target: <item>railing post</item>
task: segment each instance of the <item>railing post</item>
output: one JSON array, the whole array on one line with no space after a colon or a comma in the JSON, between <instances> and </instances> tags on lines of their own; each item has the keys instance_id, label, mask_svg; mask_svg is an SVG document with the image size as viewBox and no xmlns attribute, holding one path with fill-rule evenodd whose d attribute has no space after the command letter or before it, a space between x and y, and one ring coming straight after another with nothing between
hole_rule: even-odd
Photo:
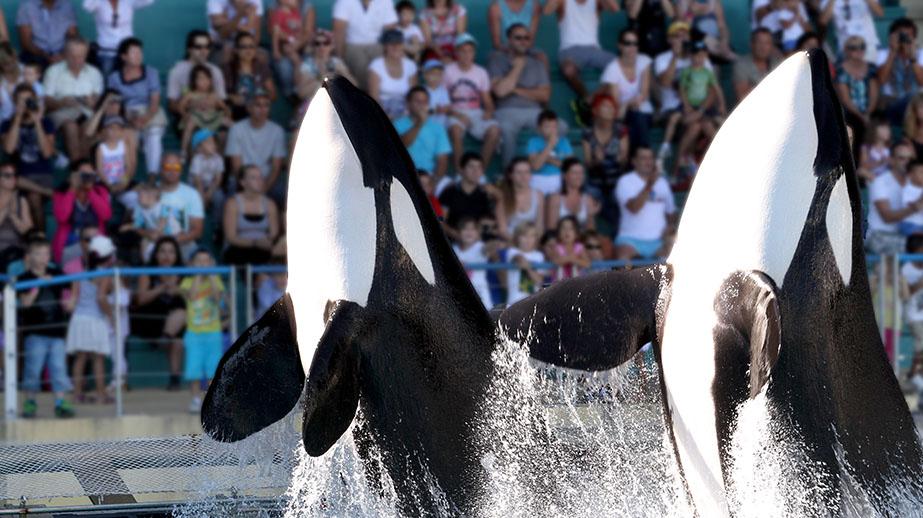
<instances>
[{"instance_id":1,"label":"railing post","mask_svg":"<svg viewBox=\"0 0 923 518\"><path fill-rule=\"evenodd\" d=\"M119 267L114 267L114 280L113 291L114 301L113 308L114 316L113 321L115 349L113 352L114 356L114 360L115 404L116 416L120 418L123 414L123 393L122 389L124 381L124 374L125 367L124 363L126 351L123 341L123 333L121 319L121 301L122 285Z\"/></svg>"},{"instance_id":2,"label":"railing post","mask_svg":"<svg viewBox=\"0 0 923 518\"><path fill-rule=\"evenodd\" d=\"M246 299L245 303L246 313L245 317L246 319L246 326L250 326L254 321L253 292L253 273L252 264L246 264L245 277L245 287Z\"/></svg>"},{"instance_id":3,"label":"railing post","mask_svg":"<svg viewBox=\"0 0 923 518\"><path fill-rule=\"evenodd\" d=\"M886 321L886 304L887 306L885 284L887 280L886 270L887 256L883 254L879 256L878 295L878 320L880 335L883 342L884 342L886 338L885 333Z\"/></svg>"},{"instance_id":4,"label":"railing post","mask_svg":"<svg viewBox=\"0 0 923 518\"><path fill-rule=\"evenodd\" d=\"M238 315L237 302L236 273L236 266L230 266L229 283L230 315L230 336L231 342L236 340L238 333L238 328L237 321Z\"/></svg>"},{"instance_id":5,"label":"railing post","mask_svg":"<svg viewBox=\"0 0 923 518\"><path fill-rule=\"evenodd\" d=\"M894 348L893 364L895 375L899 375L900 365L900 349L903 323L901 311L902 307L901 301L900 268L900 255L896 253L893 257L892 279L893 289L894 332L893 330Z\"/></svg>"},{"instance_id":6,"label":"railing post","mask_svg":"<svg viewBox=\"0 0 923 518\"><path fill-rule=\"evenodd\" d=\"M4 337L4 364L5 416L8 422L14 420L18 417L18 399L17 382L18 378L17 367L18 346L16 338L17 334L16 327L16 292L11 282L5 286L3 293Z\"/></svg>"}]
</instances>

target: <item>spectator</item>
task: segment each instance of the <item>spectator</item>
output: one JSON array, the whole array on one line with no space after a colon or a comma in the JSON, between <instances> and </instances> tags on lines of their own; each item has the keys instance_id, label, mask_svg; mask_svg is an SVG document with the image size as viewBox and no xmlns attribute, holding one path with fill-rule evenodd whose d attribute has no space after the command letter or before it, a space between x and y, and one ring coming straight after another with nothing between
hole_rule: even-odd
<instances>
[{"instance_id":1,"label":"spectator","mask_svg":"<svg viewBox=\"0 0 923 518\"><path fill-rule=\"evenodd\" d=\"M262 17L264 13L262 0L208 0L206 8L209 21L209 31L217 53L219 62L223 64L231 59L231 49L236 46L236 39L240 33L246 33L251 35L255 41L259 41L262 24Z\"/></svg>"},{"instance_id":2,"label":"spectator","mask_svg":"<svg viewBox=\"0 0 923 518\"><path fill-rule=\"evenodd\" d=\"M478 154L469 152L462 156L460 173L458 181L446 187L439 195L439 201L445 214L446 232L451 239L455 241L459 240L458 228L462 219L467 218L478 221L493 214L490 197L485 189L481 184L484 172L484 163Z\"/></svg>"},{"instance_id":3,"label":"spectator","mask_svg":"<svg viewBox=\"0 0 923 518\"><path fill-rule=\"evenodd\" d=\"M178 113L180 100L188 88L191 78L191 71L194 66L201 65L209 69L217 96L222 100L226 99L226 89L224 75L220 68L207 61L211 44L211 39L207 32L200 30L193 30L187 33L185 58L174 65L168 73L167 90L168 105L171 112Z\"/></svg>"},{"instance_id":4,"label":"spectator","mask_svg":"<svg viewBox=\"0 0 923 518\"><path fill-rule=\"evenodd\" d=\"M539 114L537 123L538 135L533 136L528 140L525 150L534 173L531 183L532 187L547 195L559 191L561 187L561 163L567 158L573 155L573 150L567 137L561 135L557 116L552 110L544 110Z\"/></svg>"},{"instance_id":5,"label":"spectator","mask_svg":"<svg viewBox=\"0 0 923 518\"><path fill-rule=\"evenodd\" d=\"M513 246L506 251L506 262L515 265L519 268L506 271L507 291L507 305L511 305L535 293L542 288L544 281L544 275L542 271L536 269L533 264L545 262L545 255L538 249L540 232L533 223L524 220L514 228L512 238Z\"/></svg>"},{"instance_id":6,"label":"spectator","mask_svg":"<svg viewBox=\"0 0 923 518\"><path fill-rule=\"evenodd\" d=\"M0 273L6 273L9 264L23 257L25 242L24 238L33 226L33 222L29 205L25 197L21 196L17 188L17 174L15 165L10 162L1 162L0 167Z\"/></svg>"},{"instance_id":7,"label":"spectator","mask_svg":"<svg viewBox=\"0 0 923 518\"><path fill-rule=\"evenodd\" d=\"M883 51L879 55L878 79L881 85L880 109L884 110L892 125L900 125L908 103L912 96L919 91L923 81L923 54L918 55L916 45L917 30L915 24L907 18L899 18L892 23L889 30L889 45L887 51Z\"/></svg>"},{"instance_id":8,"label":"spectator","mask_svg":"<svg viewBox=\"0 0 923 518\"><path fill-rule=\"evenodd\" d=\"M556 228L559 221L566 217L573 217L579 225L578 230L594 230L596 226L595 219L600 210L598 201L587 193L585 182L586 177L584 165L577 159L572 157L564 160L561 167L563 174L563 180L560 192L556 192L549 195L547 200L545 218L545 228Z\"/></svg>"},{"instance_id":9,"label":"spectator","mask_svg":"<svg viewBox=\"0 0 923 518\"><path fill-rule=\"evenodd\" d=\"M891 166L889 172L878 177L869 185L868 197L870 205L868 217L868 230L866 234L866 246L871 253L886 255L899 253L905 248L905 241L898 228L899 222L909 215L923 209L923 197L906 205L902 203L902 190L906 182L907 165L914 159L912 146L904 141L893 146L891 150Z\"/></svg>"},{"instance_id":10,"label":"spectator","mask_svg":"<svg viewBox=\"0 0 923 518\"><path fill-rule=\"evenodd\" d=\"M283 271L281 272L274 272L265 276L257 282L258 287L256 297L256 315L262 315L285 294L287 283L287 274ZM273 257L272 264L276 266L284 267L286 263L284 257Z\"/></svg>"},{"instance_id":11,"label":"spectator","mask_svg":"<svg viewBox=\"0 0 923 518\"><path fill-rule=\"evenodd\" d=\"M167 390L175 391L181 388L181 381L183 353L183 341L181 335L186 322L186 304L179 290L180 279L178 275L140 275L138 281L138 285L135 300L136 307L132 315L133 320L131 324L134 333L167 348L170 375ZM183 263L179 245L175 238L170 236L162 236L157 239L150 257L149 266L159 268L175 268L182 267Z\"/></svg>"},{"instance_id":12,"label":"spectator","mask_svg":"<svg viewBox=\"0 0 923 518\"><path fill-rule=\"evenodd\" d=\"M136 195L128 196L128 190L133 181L136 167L136 151L132 140L124 134L125 121L119 115L105 117L103 121L103 139L97 147L95 154L95 163L99 181L103 183L112 195L118 198L121 203L130 208L136 203Z\"/></svg>"},{"instance_id":13,"label":"spectator","mask_svg":"<svg viewBox=\"0 0 923 518\"><path fill-rule=\"evenodd\" d=\"M103 91L103 79L101 73L94 67L86 62L88 47L86 41L75 37L68 39L64 52L64 61L56 63L47 69L44 79L44 87L46 98L46 107L55 128L63 134L66 153L70 160L75 161L85 156L85 150L81 147L79 125L81 118L90 117L98 97Z\"/></svg>"},{"instance_id":14,"label":"spectator","mask_svg":"<svg viewBox=\"0 0 923 518\"><path fill-rule=\"evenodd\" d=\"M113 89L106 89L97 101L93 115L84 121L80 128L83 138L81 143L87 154L95 153L95 149L104 138L103 121L109 117L120 117L126 121L126 114L121 95ZM125 125L122 130L123 135L130 140L136 151L138 147L138 132L132 127Z\"/></svg>"},{"instance_id":15,"label":"spectator","mask_svg":"<svg viewBox=\"0 0 923 518\"><path fill-rule=\"evenodd\" d=\"M63 263L62 271L66 274L73 274L80 273L86 270L89 257L89 245L93 238L100 235L99 226L87 226L78 230L78 234L80 239L79 244L80 254L72 259Z\"/></svg>"},{"instance_id":16,"label":"spectator","mask_svg":"<svg viewBox=\"0 0 923 518\"><path fill-rule=\"evenodd\" d=\"M721 89L713 70L706 66L708 59L708 49L703 41L693 43L692 63L680 73L679 88L682 105L684 133L678 147L677 167L684 161L688 161L687 155L693 148L701 134L710 142L716 133L726 113L723 96Z\"/></svg>"},{"instance_id":17,"label":"spectator","mask_svg":"<svg viewBox=\"0 0 923 518\"><path fill-rule=\"evenodd\" d=\"M24 68L19 62L16 52L8 42L0 42L0 123L11 118L14 112L14 106L12 98L13 91L17 85L21 82Z\"/></svg>"},{"instance_id":18,"label":"spectator","mask_svg":"<svg viewBox=\"0 0 923 518\"><path fill-rule=\"evenodd\" d=\"M199 129L192 137L191 141L193 153L189 168L189 174L192 184L198 192L204 203L208 212L213 215L213 220L218 221L223 210L225 196L223 190L225 165L224 159L218 151L214 133L207 129Z\"/></svg>"},{"instance_id":19,"label":"spectator","mask_svg":"<svg viewBox=\"0 0 923 518\"><path fill-rule=\"evenodd\" d=\"M211 381L221 359L223 342L221 308L226 305L224 285L218 275L196 274L183 279L178 289L185 299L187 320L184 338L186 352L184 364L184 380L190 384L192 398L188 407L191 413L198 414L201 410L202 400L200 394L201 380L206 379L206 387ZM208 250L200 249L192 256L192 267L207 268L214 266L214 261Z\"/></svg>"},{"instance_id":20,"label":"spectator","mask_svg":"<svg viewBox=\"0 0 923 518\"><path fill-rule=\"evenodd\" d=\"M10 40L5 16L1 10L0 13L0 43L5 42L9 42Z\"/></svg>"},{"instance_id":21,"label":"spectator","mask_svg":"<svg viewBox=\"0 0 923 518\"><path fill-rule=\"evenodd\" d=\"M12 94L16 109L14 116L0 125L0 135L3 141L3 151L12 160L17 172L20 176L18 186L26 192L32 212L32 219L40 231L45 229L45 217L43 207L43 198L50 198L52 193L54 144L53 125L49 119L43 116L44 110L38 102L32 89L27 85L18 85Z\"/></svg>"},{"instance_id":22,"label":"spectator","mask_svg":"<svg viewBox=\"0 0 923 518\"><path fill-rule=\"evenodd\" d=\"M368 78L369 64L383 53L379 40L385 29L396 27L398 19L392 0L336 0L333 7L333 19L334 47L336 55L342 57L353 76L357 79L357 86L363 89L368 89L369 83Z\"/></svg>"},{"instance_id":23,"label":"spectator","mask_svg":"<svg viewBox=\"0 0 923 518\"><path fill-rule=\"evenodd\" d=\"M264 264L270 259L272 248L280 232L279 214L275 203L263 193L263 178L258 167L252 165L243 167L239 175L239 184L242 190L225 204L223 218L223 228L227 246L224 252L224 262L232 264L240 265L249 264Z\"/></svg>"},{"instance_id":24,"label":"spectator","mask_svg":"<svg viewBox=\"0 0 923 518\"><path fill-rule=\"evenodd\" d=\"M553 276L555 281L572 278L581 274L581 270L589 268L591 264L585 248L579 240L579 224L574 216L565 216L559 220L556 229L556 243L550 248L549 261L555 264L557 268Z\"/></svg>"},{"instance_id":25,"label":"spectator","mask_svg":"<svg viewBox=\"0 0 923 518\"><path fill-rule=\"evenodd\" d=\"M53 258L58 264L63 264L80 255L78 230L84 227L95 226L101 234L105 233L106 224L112 216L112 211L109 193L105 186L99 182L97 172L89 161L84 159L72 164L68 183L60 187L53 195L52 206L57 228L52 243Z\"/></svg>"},{"instance_id":26,"label":"spectator","mask_svg":"<svg viewBox=\"0 0 923 518\"><path fill-rule=\"evenodd\" d=\"M447 124L447 116L450 111L451 102L449 96L448 91L443 83L444 73L444 66L443 62L435 58L431 58L426 61L423 66L423 85L427 90L429 97L429 111L433 120L445 127Z\"/></svg>"},{"instance_id":27,"label":"spectator","mask_svg":"<svg viewBox=\"0 0 923 518\"><path fill-rule=\"evenodd\" d=\"M876 54L876 50L880 45L873 17L880 17L884 15L884 11L878 0L820 0L819 6L821 11L818 20L821 27L826 27L833 20L838 42L838 48L842 50L848 38L855 35L861 36L866 43L867 47L865 57L865 61L874 61Z\"/></svg>"},{"instance_id":28,"label":"spectator","mask_svg":"<svg viewBox=\"0 0 923 518\"><path fill-rule=\"evenodd\" d=\"M751 54L738 57L734 63L733 81L735 93L738 103L779 63L779 59L774 55L774 46L772 34L766 28L758 28L752 32L750 40Z\"/></svg>"},{"instance_id":29,"label":"spectator","mask_svg":"<svg viewBox=\"0 0 923 518\"><path fill-rule=\"evenodd\" d=\"M259 93L248 102L249 117L233 125L229 132L225 155L229 159L230 171L236 174L243 165L257 165L264 177L263 186L276 201L283 204L285 196L285 185L280 180L283 160L287 155L284 129L269 119L270 99L263 93Z\"/></svg>"},{"instance_id":30,"label":"spectator","mask_svg":"<svg viewBox=\"0 0 923 518\"><path fill-rule=\"evenodd\" d=\"M443 80L448 92L451 103L450 117L448 121L448 131L451 138L453 151L453 164L456 168L464 151L463 140L466 133L476 139L482 141L481 154L485 164L489 164L500 142L500 128L494 117L494 102L491 93L491 84L487 71L474 62L477 44L476 40L469 34L465 33L458 36L454 44L456 62L447 64Z\"/></svg>"},{"instance_id":31,"label":"spectator","mask_svg":"<svg viewBox=\"0 0 923 518\"><path fill-rule=\"evenodd\" d=\"M368 92L382 107L387 115L393 119L404 115L406 110L405 98L412 87L417 84L417 65L404 55L402 33L396 29L389 29L381 35L380 41L384 48L384 55L374 58L368 68L367 80L368 84Z\"/></svg>"},{"instance_id":32,"label":"spectator","mask_svg":"<svg viewBox=\"0 0 923 518\"><path fill-rule=\"evenodd\" d=\"M112 403L113 401L105 392L105 358L112 353L111 330L110 320L114 317L113 308L107 298L112 288L112 279L106 276L94 279L77 281L72 284L73 313L68 324L66 339L66 352L75 356L72 366L72 377L74 389L74 399L81 403ZM89 256L87 264L87 271L111 267L115 260L115 248L111 240L104 236L95 236L89 244ZM84 373L88 359L91 362L96 395L88 397L84 395Z\"/></svg>"},{"instance_id":33,"label":"spectator","mask_svg":"<svg viewBox=\"0 0 923 518\"><path fill-rule=\"evenodd\" d=\"M238 121L247 116L247 106L250 100L259 93L264 93L270 102L276 98L276 91L271 72L268 66L256 57L257 41L250 33L241 32L234 38L234 53L224 70L224 75L227 80L228 98L233 120Z\"/></svg>"},{"instance_id":34,"label":"spectator","mask_svg":"<svg viewBox=\"0 0 923 518\"><path fill-rule=\"evenodd\" d=\"M835 84L839 98L845 109L845 118L847 125L853 130L853 141L857 143L865 142L866 128L870 123L871 115L877 105L879 86L874 65L868 63L865 59L865 43L860 36L852 36L846 39L845 48L845 58L836 69ZM858 164L860 146L854 144L854 160Z\"/></svg>"},{"instance_id":35,"label":"spectator","mask_svg":"<svg viewBox=\"0 0 923 518\"><path fill-rule=\"evenodd\" d=\"M340 57L332 55L333 45L333 36L331 32L320 28L316 33L313 42L312 52L299 59L295 71L295 88L297 95L304 103L301 115L305 112L308 104L322 84L324 79L339 76L345 77L355 85L356 81ZM297 117L297 123L300 124L302 117ZM289 56L292 61L298 56Z\"/></svg>"},{"instance_id":36,"label":"spectator","mask_svg":"<svg viewBox=\"0 0 923 518\"><path fill-rule=\"evenodd\" d=\"M306 3L302 9L300 0L279 0L277 7L270 11L269 22L269 27L272 45L272 56L276 73L285 98L291 98L294 92L295 67L301 60L292 60L289 56L293 54L297 56L314 39L315 9L311 2Z\"/></svg>"},{"instance_id":37,"label":"spectator","mask_svg":"<svg viewBox=\"0 0 923 518\"><path fill-rule=\"evenodd\" d=\"M132 232L136 235L135 241L139 242L137 254L133 251L129 251L129 256L138 258L136 264L143 262L141 258L148 257L154 247L154 239L162 234L166 228L167 219L160 203L160 190L156 185L150 182L144 182L137 187L138 199L136 206L132 208L131 222L125 229Z\"/></svg>"},{"instance_id":38,"label":"spectator","mask_svg":"<svg viewBox=\"0 0 923 518\"><path fill-rule=\"evenodd\" d=\"M488 262L490 257L494 252L491 247L483 242L478 220L468 217L464 217L458 221L456 230L459 237L458 242L452 246L459 259L464 265L473 264L483 264ZM489 284L487 278L487 272L483 269L466 270L473 287L486 308L493 309L493 303Z\"/></svg>"},{"instance_id":39,"label":"spectator","mask_svg":"<svg viewBox=\"0 0 923 518\"><path fill-rule=\"evenodd\" d=\"M682 21L674 21L668 29L668 37L670 49L656 56L654 63L654 72L656 81L659 86L660 107L659 118L667 123L662 144L658 154L658 159L665 160L670 156L671 152L670 146L675 136L677 128L683 116L681 99L678 91L679 79L683 71L691 65L691 45L689 35L690 25ZM706 69L713 70L711 62L706 60Z\"/></svg>"},{"instance_id":40,"label":"spectator","mask_svg":"<svg viewBox=\"0 0 923 518\"><path fill-rule=\"evenodd\" d=\"M667 181L655 167L654 154L650 148L640 147L634 151L633 162L634 170L619 179L615 194L621 213L620 224L616 242L616 258L620 260L629 260L639 256L646 259L665 256L670 246L667 239L672 233L676 209L673 194Z\"/></svg>"},{"instance_id":41,"label":"spectator","mask_svg":"<svg viewBox=\"0 0 923 518\"><path fill-rule=\"evenodd\" d=\"M189 144L194 133L200 130L204 130L214 133L220 132L224 136L227 129L233 124L230 109L217 93L211 73L207 67L200 65L195 65L190 73L192 88L184 93L177 108L181 118L179 126L183 131L181 139L181 151L183 156L189 156L190 149Z\"/></svg>"},{"instance_id":42,"label":"spectator","mask_svg":"<svg viewBox=\"0 0 923 518\"><path fill-rule=\"evenodd\" d=\"M445 176L448 165L448 158L451 148L447 134L443 126L429 117L429 95L426 89L420 85L411 89L407 95L407 103L409 115L398 119L394 122L395 128L400 136L402 141L407 148L416 168L429 172L433 176L433 181L437 186Z\"/></svg>"},{"instance_id":43,"label":"spectator","mask_svg":"<svg viewBox=\"0 0 923 518\"><path fill-rule=\"evenodd\" d=\"M888 172L890 160L891 132L890 124L886 121L873 119L870 124L867 142L863 143L862 148L860 166L857 173L869 183L879 176Z\"/></svg>"},{"instance_id":44,"label":"spectator","mask_svg":"<svg viewBox=\"0 0 923 518\"><path fill-rule=\"evenodd\" d=\"M619 110L617 101L610 94L599 93L594 96L591 106L593 115L592 126L583 130L582 139L582 146L588 172L588 184L603 200L604 209L611 196L616 180L623 170L624 164L628 164L629 146L628 130L617 117ZM614 224L613 212L617 215L617 208L612 206L612 210L605 211Z\"/></svg>"},{"instance_id":45,"label":"spectator","mask_svg":"<svg viewBox=\"0 0 923 518\"><path fill-rule=\"evenodd\" d=\"M903 126L904 138L910 142L913 146L916 157L923 157L923 90L914 96L909 103L904 115Z\"/></svg>"},{"instance_id":46,"label":"spectator","mask_svg":"<svg viewBox=\"0 0 923 518\"><path fill-rule=\"evenodd\" d=\"M722 2L715 0L697 0L693 1L681 2L680 17L690 21L691 27L701 36L701 40L705 43L709 52L719 58L733 61L736 57L730 47L730 35L725 20ZM788 3L793 0L781 0Z\"/></svg>"},{"instance_id":47,"label":"spectator","mask_svg":"<svg viewBox=\"0 0 923 518\"><path fill-rule=\"evenodd\" d=\"M404 39L405 52L407 56L415 61L420 60L420 55L424 47L424 36L422 30L419 25L415 23L417 13L415 4L409 0L402 0L395 5L398 18L398 23L396 28L402 32Z\"/></svg>"},{"instance_id":48,"label":"spectator","mask_svg":"<svg viewBox=\"0 0 923 518\"><path fill-rule=\"evenodd\" d=\"M581 73L589 67L601 71L615 59L615 55L601 48L598 39L598 29L601 11L605 9L615 12L619 10L619 4L614 0L550 0L544 4L543 14L548 15L553 13L557 14L560 37L559 66L562 74L581 101L588 97L588 92L581 78Z\"/></svg>"},{"instance_id":49,"label":"spectator","mask_svg":"<svg viewBox=\"0 0 923 518\"><path fill-rule=\"evenodd\" d=\"M632 146L648 146L649 132L654 110L650 101L650 70L651 58L638 52L639 36L634 30L626 29L619 35L619 57L606 67L600 79L601 87L618 100L622 112L619 118L623 118L629 130L629 138Z\"/></svg>"},{"instance_id":50,"label":"spectator","mask_svg":"<svg viewBox=\"0 0 923 518\"><path fill-rule=\"evenodd\" d=\"M640 39L639 48L642 53L652 57L668 49L666 34L668 18L673 18L677 16L677 11L672 0L625 0L625 8L629 21L629 27L633 29L637 35L644 35Z\"/></svg>"},{"instance_id":51,"label":"spectator","mask_svg":"<svg viewBox=\"0 0 923 518\"><path fill-rule=\"evenodd\" d=\"M76 17L71 0L21 0L17 12L16 24L18 29L21 51L21 61L37 63L43 67L63 61L66 38L78 36Z\"/></svg>"},{"instance_id":52,"label":"spectator","mask_svg":"<svg viewBox=\"0 0 923 518\"><path fill-rule=\"evenodd\" d=\"M455 40L460 35L466 33L467 27L467 12L464 6L451 0L427 0L426 5L420 17L420 26L424 35L424 41L426 46L435 50L438 57L449 62L454 59Z\"/></svg>"},{"instance_id":53,"label":"spectator","mask_svg":"<svg viewBox=\"0 0 923 518\"><path fill-rule=\"evenodd\" d=\"M909 162L907 167L906 180L901 191L901 205L907 207L913 206L914 202L923 198L923 162L916 160ZM917 210L902 219L897 228L904 237L919 234L923 234L923 211Z\"/></svg>"},{"instance_id":54,"label":"spectator","mask_svg":"<svg viewBox=\"0 0 923 518\"><path fill-rule=\"evenodd\" d=\"M807 11L802 0L782 0L779 8L775 14L781 36L781 48L784 53L789 53L795 50L801 37L812 30Z\"/></svg>"},{"instance_id":55,"label":"spectator","mask_svg":"<svg viewBox=\"0 0 923 518\"><path fill-rule=\"evenodd\" d=\"M114 69L120 42L134 36L133 25L134 11L153 4L155 0L82 0L82 8L92 15L95 23L97 48L95 50L96 62L103 74L107 75Z\"/></svg>"},{"instance_id":56,"label":"spectator","mask_svg":"<svg viewBox=\"0 0 923 518\"><path fill-rule=\"evenodd\" d=\"M810 31L803 34L796 43L796 47L795 51L806 51L821 48L822 44L821 39L818 33Z\"/></svg>"},{"instance_id":57,"label":"spectator","mask_svg":"<svg viewBox=\"0 0 923 518\"><path fill-rule=\"evenodd\" d=\"M417 174L422 188L427 197L434 212L438 219L442 220L444 217L444 213L440 203L435 194L435 185L430 174L426 171L418 169Z\"/></svg>"},{"instance_id":58,"label":"spectator","mask_svg":"<svg viewBox=\"0 0 923 518\"><path fill-rule=\"evenodd\" d=\"M202 199L194 188L180 181L182 170L182 162L180 156L175 153L166 153L162 159L160 181L161 195L160 202L166 222L163 232L153 231L146 237L152 240L156 240L162 235L171 236L175 238L184 257L188 258L197 247L197 240L201 238L203 230L204 209Z\"/></svg>"},{"instance_id":59,"label":"spectator","mask_svg":"<svg viewBox=\"0 0 923 518\"><path fill-rule=\"evenodd\" d=\"M40 389L42 371L47 367L55 399L55 416L61 418L74 417L74 411L71 402L66 399L66 393L72 389L72 384L67 372L65 337L66 331L61 325L66 319L64 308L64 284L58 284L32 288L20 293L20 324L23 335L24 362L23 367L23 388L26 400L23 405L23 418L34 418L37 413L36 395ZM49 243L43 239L36 239L29 244L24 273L18 277L19 282L40 279L50 279L64 274L50 263L51 256Z\"/></svg>"},{"instance_id":60,"label":"spectator","mask_svg":"<svg viewBox=\"0 0 923 518\"><path fill-rule=\"evenodd\" d=\"M516 152L518 135L524 129L536 129L536 124L543 105L550 100L551 91L549 74L542 62L530 54L532 37L529 30L525 25L518 23L510 26L506 33L509 39L509 48L491 55L488 67L492 91L497 99L497 110L495 116L500 125L502 138L502 163L507 164ZM567 128L558 128L563 133Z\"/></svg>"},{"instance_id":61,"label":"spectator","mask_svg":"<svg viewBox=\"0 0 923 518\"><path fill-rule=\"evenodd\" d=\"M500 184L501 197L496 205L495 212L499 237L508 242L513 242L516 228L525 223L529 223L537 233L535 246L537 246L537 238L543 231L543 222L545 211L544 196L542 192L531 187L532 170L528 160L524 157L518 157L513 159L504 172L504 176Z\"/></svg>"},{"instance_id":62,"label":"spectator","mask_svg":"<svg viewBox=\"0 0 923 518\"><path fill-rule=\"evenodd\" d=\"M587 254L592 263L606 260L612 257L612 244L610 240L603 237L600 233L595 230L585 230L582 234L580 239L587 251Z\"/></svg>"},{"instance_id":63,"label":"spectator","mask_svg":"<svg viewBox=\"0 0 923 518\"><path fill-rule=\"evenodd\" d=\"M923 401L923 264L919 261L908 261L901 266L902 296L904 300L906 319L914 338L914 353L910 369L907 376L918 395L918 408L920 408L919 401ZM908 240L906 253L916 255L923 254L923 236L912 236Z\"/></svg>"},{"instance_id":64,"label":"spectator","mask_svg":"<svg viewBox=\"0 0 923 518\"><path fill-rule=\"evenodd\" d=\"M491 41L494 49L501 51L506 51L511 49L510 34L511 27L519 25L525 28L529 41L534 41L537 34L541 13L541 3L537 0L493 0L488 10L488 26L491 36ZM539 58L537 54L542 52L536 49L529 48L527 52L544 64L547 59Z\"/></svg>"},{"instance_id":65,"label":"spectator","mask_svg":"<svg viewBox=\"0 0 923 518\"><path fill-rule=\"evenodd\" d=\"M144 63L143 46L141 40L130 38L119 43L116 69L107 77L107 86L120 94L128 122L141 136L146 162L146 171L157 171L163 151L162 140L167 122L165 114L160 106L161 88L158 70Z\"/></svg>"}]
</instances>

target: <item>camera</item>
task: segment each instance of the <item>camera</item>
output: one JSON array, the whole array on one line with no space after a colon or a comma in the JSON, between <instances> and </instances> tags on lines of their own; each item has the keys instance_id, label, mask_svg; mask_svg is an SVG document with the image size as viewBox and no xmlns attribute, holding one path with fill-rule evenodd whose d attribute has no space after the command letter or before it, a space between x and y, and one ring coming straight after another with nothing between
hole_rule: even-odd
<instances>
[{"instance_id":1,"label":"camera","mask_svg":"<svg viewBox=\"0 0 923 518\"><path fill-rule=\"evenodd\" d=\"M26 100L25 105L26 109L31 112L33 112L38 111L39 107L38 102L33 98L31 98Z\"/></svg>"},{"instance_id":2,"label":"camera","mask_svg":"<svg viewBox=\"0 0 923 518\"><path fill-rule=\"evenodd\" d=\"M96 178L96 174L89 172L80 172L80 180L82 183L89 184L95 183Z\"/></svg>"},{"instance_id":3,"label":"camera","mask_svg":"<svg viewBox=\"0 0 923 518\"><path fill-rule=\"evenodd\" d=\"M913 41L912 37L907 34L903 32L900 32L898 38L900 44L909 44Z\"/></svg>"}]
</instances>

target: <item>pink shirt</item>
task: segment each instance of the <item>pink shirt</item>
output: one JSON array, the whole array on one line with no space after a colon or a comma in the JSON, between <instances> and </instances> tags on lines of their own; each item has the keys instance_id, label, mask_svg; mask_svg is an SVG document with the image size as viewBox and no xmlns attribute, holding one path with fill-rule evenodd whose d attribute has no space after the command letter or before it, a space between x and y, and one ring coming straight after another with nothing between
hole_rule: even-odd
<instances>
[{"instance_id":1,"label":"pink shirt","mask_svg":"<svg viewBox=\"0 0 923 518\"><path fill-rule=\"evenodd\" d=\"M486 69L474 63L469 70L464 71L455 63L451 63L445 68L443 83L448 91L454 109L482 109L482 93L490 91L490 82Z\"/></svg>"}]
</instances>

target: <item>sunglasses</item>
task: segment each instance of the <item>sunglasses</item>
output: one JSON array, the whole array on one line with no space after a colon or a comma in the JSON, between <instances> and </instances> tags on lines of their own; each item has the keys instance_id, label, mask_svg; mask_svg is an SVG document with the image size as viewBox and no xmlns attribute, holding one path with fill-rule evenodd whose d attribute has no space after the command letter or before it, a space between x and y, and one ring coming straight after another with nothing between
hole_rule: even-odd
<instances>
[{"instance_id":1,"label":"sunglasses","mask_svg":"<svg viewBox=\"0 0 923 518\"><path fill-rule=\"evenodd\" d=\"M328 40L318 40L314 42L315 47L316 46L330 46L331 44L332 43Z\"/></svg>"},{"instance_id":2,"label":"sunglasses","mask_svg":"<svg viewBox=\"0 0 923 518\"><path fill-rule=\"evenodd\" d=\"M210 48L210 44L205 43L207 44L195 44L190 46L191 49L198 50L207 50Z\"/></svg>"},{"instance_id":3,"label":"sunglasses","mask_svg":"<svg viewBox=\"0 0 923 518\"><path fill-rule=\"evenodd\" d=\"M626 40L620 43L622 46L631 47L638 46L638 41L636 40Z\"/></svg>"},{"instance_id":4,"label":"sunglasses","mask_svg":"<svg viewBox=\"0 0 923 518\"><path fill-rule=\"evenodd\" d=\"M512 40L521 41L527 41L531 38L530 37L529 35L518 35L510 37Z\"/></svg>"},{"instance_id":5,"label":"sunglasses","mask_svg":"<svg viewBox=\"0 0 923 518\"><path fill-rule=\"evenodd\" d=\"M166 171L175 172L181 171L182 167L178 164L167 164L162 166L162 170Z\"/></svg>"},{"instance_id":6,"label":"sunglasses","mask_svg":"<svg viewBox=\"0 0 923 518\"><path fill-rule=\"evenodd\" d=\"M853 45L848 45L846 46L846 50L850 51L854 51L859 50L863 51L867 48L865 44L855 44Z\"/></svg>"}]
</instances>

